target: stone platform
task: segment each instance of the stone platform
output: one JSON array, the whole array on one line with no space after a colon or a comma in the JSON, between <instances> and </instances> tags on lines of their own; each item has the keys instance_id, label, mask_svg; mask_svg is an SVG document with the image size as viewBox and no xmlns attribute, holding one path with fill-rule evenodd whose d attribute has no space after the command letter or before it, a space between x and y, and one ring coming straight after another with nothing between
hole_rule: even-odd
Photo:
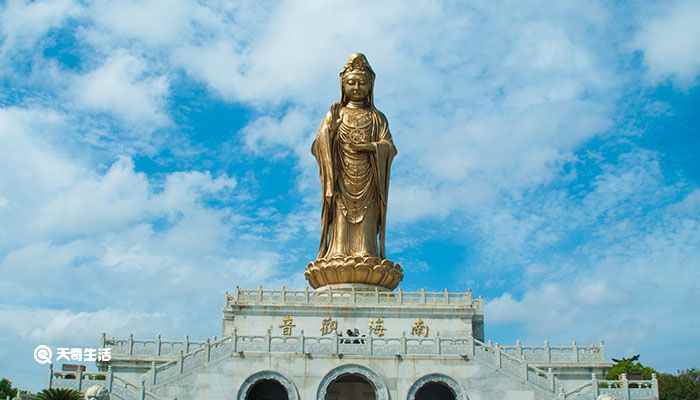
<instances>
[{"instance_id":1,"label":"stone platform","mask_svg":"<svg viewBox=\"0 0 700 400\"><path fill-rule=\"evenodd\" d=\"M606 362L602 345L524 346L520 344L505 346L484 341L482 300L473 298L470 291L460 293L419 291L415 292L351 289L347 290L236 289L233 293L226 293L223 314L223 336L199 341L154 339L116 338L103 335L101 346L112 348L112 362L99 364L101 371L72 379L59 373L51 373L52 386L86 388L97 383L107 387L113 400L185 400L192 399L249 400L260 398L287 400L352 400L356 399L393 400L449 399L494 400L596 400L599 394L611 394L619 400L653 400L658 394L657 381L603 381L602 377L610 364Z\"/></svg>"}]
</instances>

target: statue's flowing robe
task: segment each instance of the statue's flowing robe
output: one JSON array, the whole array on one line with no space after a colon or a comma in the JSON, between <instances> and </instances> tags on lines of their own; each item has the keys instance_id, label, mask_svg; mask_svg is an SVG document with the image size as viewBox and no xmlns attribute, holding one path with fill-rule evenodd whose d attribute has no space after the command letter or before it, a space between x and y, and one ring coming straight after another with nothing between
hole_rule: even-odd
<instances>
[{"instance_id":1,"label":"statue's flowing robe","mask_svg":"<svg viewBox=\"0 0 700 400\"><path fill-rule=\"evenodd\" d=\"M334 238L334 224L345 223L349 221L334 221L343 214L336 211L339 206L339 187L337 179L342 179L338 152L334 151L337 145L341 106L337 102L331 108L319 127L316 137L312 145L312 153L318 161L323 201L321 220L321 235L318 258L323 258L328 254L334 240L342 240L342 238ZM372 105L371 109L372 119L370 141L376 149L372 152L368 152L377 195L375 199L379 214L376 221L365 221L372 224L374 239L379 241L379 254L370 255L385 258L385 245L386 217L390 171L392 161L397 152L390 134L386 117Z\"/></svg>"}]
</instances>

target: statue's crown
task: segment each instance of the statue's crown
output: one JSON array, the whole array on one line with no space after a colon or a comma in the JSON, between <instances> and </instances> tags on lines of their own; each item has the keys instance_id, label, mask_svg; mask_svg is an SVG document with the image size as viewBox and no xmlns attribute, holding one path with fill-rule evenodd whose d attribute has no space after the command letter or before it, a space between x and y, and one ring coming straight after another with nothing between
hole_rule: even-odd
<instances>
[{"instance_id":1,"label":"statue's crown","mask_svg":"<svg viewBox=\"0 0 700 400\"><path fill-rule=\"evenodd\" d=\"M375 75L369 63L364 54L360 53L353 53L349 58L340 74L341 78L350 73L359 73L367 75L374 79Z\"/></svg>"}]
</instances>

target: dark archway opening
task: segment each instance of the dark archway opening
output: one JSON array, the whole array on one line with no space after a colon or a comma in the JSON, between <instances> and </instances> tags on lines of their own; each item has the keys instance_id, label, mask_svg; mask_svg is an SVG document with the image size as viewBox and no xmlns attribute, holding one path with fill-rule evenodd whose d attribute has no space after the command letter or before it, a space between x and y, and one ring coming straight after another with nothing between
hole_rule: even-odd
<instances>
[{"instance_id":1,"label":"dark archway opening","mask_svg":"<svg viewBox=\"0 0 700 400\"><path fill-rule=\"evenodd\" d=\"M339 377L330 384L327 391L325 400L376 400L376 392L374 386L363 376L359 374L344 374Z\"/></svg>"},{"instance_id":2,"label":"dark archway opening","mask_svg":"<svg viewBox=\"0 0 700 400\"><path fill-rule=\"evenodd\" d=\"M443 383L439 382L429 382L424 385L420 387L416 393L415 400L456 400L456 396L453 390L447 385Z\"/></svg>"},{"instance_id":3,"label":"dark archway opening","mask_svg":"<svg viewBox=\"0 0 700 400\"><path fill-rule=\"evenodd\" d=\"M286 388L278 381L271 379L263 379L256 382L250 389L246 397L246 400L289 400Z\"/></svg>"}]
</instances>

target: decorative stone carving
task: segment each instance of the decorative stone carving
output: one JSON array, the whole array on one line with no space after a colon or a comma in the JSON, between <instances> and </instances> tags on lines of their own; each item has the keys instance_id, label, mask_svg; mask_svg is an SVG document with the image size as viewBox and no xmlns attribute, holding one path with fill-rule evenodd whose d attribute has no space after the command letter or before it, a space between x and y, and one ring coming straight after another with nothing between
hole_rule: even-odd
<instances>
[{"instance_id":1,"label":"decorative stone carving","mask_svg":"<svg viewBox=\"0 0 700 400\"><path fill-rule=\"evenodd\" d=\"M351 364L347 364L338 367L330 371L322 380L319 386L317 394L317 400L325 400L329 386L341 376L349 374L356 374L363 377L372 384L375 389L375 400L389 400L389 392L387 386L382 377L370 369L361 365Z\"/></svg>"},{"instance_id":2,"label":"decorative stone carving","mask_svg":"<svg viewBox=\"0 0 700 400\"><path fill-rule=\"evenodd\" d=\"M407 400L415 400L418 390L425 385L432 382L440 383L446 385L454 392L456 400L469 400L469 399L466 393L458 382L448 376L441 374L429 374L418 379L411 387L408 392Z\"/></svg>"},{"instance_id":3,"label":"decorative stone carving","mask_svg":"<svg viewBox=\"0 0 700 400\"><path fill-rule=\"evenodd\" d=\"M312 287L316 288L328 285L352 283L379 286L392 290L399 284L403 277L403 271L400 265L388 260L373 256L338 256L330 258L321 258L309 263L304 274Z\"/></svg>"},{"instance_id":4,"label":"decorative stone carving","mask_svg":"<svg viewBox=\"0 0 700 400\"><path fill-rule=\"evenodd\" d=\"M110 398L108 390L103 386L99 384L90 387L85 391L84 396L85 400L109 400Z\"/></svg>"},{"instance_id":5,"label":"decorative stone carving","mask_svg":"<svg viewBox=\"0 0 700 400\"><path fill-rule=\"evenodd\" d=\"M284 376L277 372L264 370L266 371L260 371L248 377L243 383L238 391L237 400L246 400L247 396L253 385L262 380L274 380L281 384L287 392L288 400L299 400L300 398L296 387L293 382Z\"/></svg>"}]
</instances>

